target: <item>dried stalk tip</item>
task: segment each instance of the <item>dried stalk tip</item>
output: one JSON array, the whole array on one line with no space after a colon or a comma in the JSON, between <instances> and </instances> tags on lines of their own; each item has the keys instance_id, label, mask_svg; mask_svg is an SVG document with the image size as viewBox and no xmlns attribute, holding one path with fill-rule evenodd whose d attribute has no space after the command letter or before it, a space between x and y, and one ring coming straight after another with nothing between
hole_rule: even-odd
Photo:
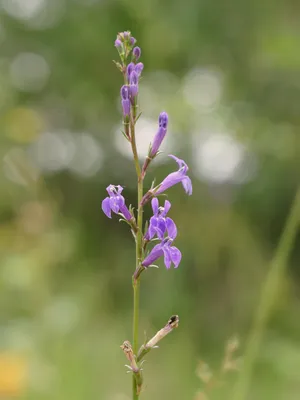
<instances>
[{"instance_id":1,"label":"dried stalk tip","mask_svg":"<svg viewBox=\"0 0 300 400\"><path fill-rule=\"evenodd\" d=\"M179 317L178 315L175 315L171 316L168 322L168 323L172 329L175 328L177 328L179 325Z\"/></svg>"},{"instance_id":2,"label":"dried stalk tip","mask_svg":"<svg viewBox=\"0 0 300 400\"><path fill-rule=\"evenodd\" d=\"M136 360L131 344L129 341L124 341L124 343L120 346L129 362L130 362L130 366L128 366L131 370L133 373L135 377L137 386L137 394L139 394L141 390L143 381L141 370L138 366Z\"/></svg>"},{"instance_id":3,"label":"dried stalk tip","mask_svg":"<svg viewBox=\"0 0 300 400\"><path fill-rule=\"evenodd\" d=\"M167 335L175 328L179 327L179 317L178 315L174 315L172 316L171 316L166 325L160 330L144 345L139 349L137 360L140 361L151 349L159 347L157 345L160 340L161 340Z\"/></svg>"}]
</instances>

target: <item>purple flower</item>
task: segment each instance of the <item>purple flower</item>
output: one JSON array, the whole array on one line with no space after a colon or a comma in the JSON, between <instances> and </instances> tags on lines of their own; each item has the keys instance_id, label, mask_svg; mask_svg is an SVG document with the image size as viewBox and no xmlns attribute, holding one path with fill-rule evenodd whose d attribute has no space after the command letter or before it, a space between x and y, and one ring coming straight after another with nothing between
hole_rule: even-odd
<instances>
[{"instance_id":1,"label":"purple flower","mask_svg":"<svg viewBox=\"0 0 300 400\"><path fill-rule=\"evenodd\" d=\"M132 218L132 216L129 211L125 203L125 199L124 198L121 194L123 190L123 189L120 185L116 186L112 185L109 185L106 189L110 197L106 197L102 202L102 209L106 216L110 218L111 218L111 211L112 211L117 214L122 213L126 220L130 221Z\"/></svg>"},{"instance_id":2,"label":"purple flower","mask_svg":"<svg viewBox=\"0 0 300 400\"><path fill-rule=\"evenodd\" d=\"M114 44L116 48L120 48L122 45L122 44L121 40L117 39L116 39Z\"/></svg>"},{"instance_id":3,"label":"purple flower","mask_svg":"<svg viewBox=\"0 0 300 400\"><path fill-rule=\"evenodd\" d=\"M139 63L137 63L135 67L135 71L137 74L139 78L143 70L144 66L145 65L141 62Z\"/></svg>"},{"instance_id":4,"label":"purple flower","mask_svg":"<svg viewBox=\"0 0 300 400\"><path fill-rule=\"evenodd\" d=\"M134 98L137 96L138 92L138 75L135 70L133 70L130 75L129 79L130 87L130 93L133 99Z\"/></svg>"},{"instance_id":5,"label":"purple flower","mask_svg":"<svg viewBox=\"0 0 300 400\"><path fill-rule=\"evenodd\" d=\"M155 195L158 195L162 193L171 187L181 182L185 191L188 195L192 195L192 186L191 179L186 175L188 170L188 167L186 163L182 160L173 155L168 155L176 161L179 166L179 167L178 171L171 173L163 180L159 186L159 189L154 192Z\"/></svg>"},{"instance_id":6,"label":"purple flower","mask_svg":"<svg viewBox=\"0 0 300 400\"><path fill-rule=\"evenodd\" d=\"M141 51L140 47L134 47L133 50L133 55L136 62L140 57L141 55Z\"/></svg>"},{"instance_id":7,"label":"purple flower","mask_svg":"<svg viewBox=\"0 0 300 400\"><path fill-rule=\"evenodd\" d=\"M130 100L129 95L130 97L130 91L129 86L125 85L123 85L120 90L123 113L123 116L126 117L130 115Z\"/></svg>"},{"instance_id":8,"label":"purple flower","mask_svg":"<svg viewBox=\"0 0 300 400\"><path fill-rule=\"evenodd\" d=\"M173 239L167 238L160 243L153 247L153 248L149 254L142 263L142 266L147 267L151 265L159 258L163 256L165 265L168 270L173 262L175 268L178 267L181 260L182 255L178 248L172 246Z\"/></svg>"},{"instance_id":9,"label":"purple flower","mask_svg":"<svg viewBox=\"0 0 300 400\"><path fill-rule=\"evenodd\" d=\"M131 36L130 39L130 43L132 46L136 43L136 39L135 38Z\"/></svg>"},{"instance_id":10,"label":"purple flower","mask_svg":"<svg viewBox=\"0 0 300 400\"><path fill-rule=\"evenodd\" d=\"M151 217L149 227L145 236L145 240L151 240L156 234L160 240L163 240L166 231L171 239L175 239L177 235L177 230L176 226L174 222L171 218L165 216L171 208L171 204L167 199L165 202L163 207L159 207L159 202L157 198L153 198L151 203L154 215Z\"/></svg>"},{"instance_id":11,"label":"purple flower","mask_svg":"<svg viewBox=\"0 0 300 400\"><path fill-rule=\"evenodd\" d=\"M166 112L162 112L159 117L159 128L154 138L153 143L151 147L149 157L152 158L155 156L158 151L161 144L167 132L168 119L168 115Z\"/></svg>"}]
</instances>

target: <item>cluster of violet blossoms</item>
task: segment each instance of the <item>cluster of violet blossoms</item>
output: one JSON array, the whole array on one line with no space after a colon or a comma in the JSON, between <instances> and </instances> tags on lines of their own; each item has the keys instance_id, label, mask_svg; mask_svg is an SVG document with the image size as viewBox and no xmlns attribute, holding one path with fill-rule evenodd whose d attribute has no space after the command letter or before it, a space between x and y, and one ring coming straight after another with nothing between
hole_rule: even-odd
<instances>
[{"instance_id":1,"label":"cluster of violet blossoms","mask_svg":"<svg viewBox=\"0 0 300 400\"><path fill-rule=\"evenodd\" d=\"M164 180L155 187L152 187L143 197L140 206L142 207L151 200L153 215L150 219L148 228L143 237L144 249L150 241L159 241L145 257L141 262L141 267L146 268L153 265L159 258L163 257L166 268L169 269L172 263L176 269L181 261L181 253L177 247L173 246L173 242L177 235L177 228L173 220L167 215L171 207L170 201L165 200L164 205L160 206L157 196L165 193L168 189L180 182L188 195L192 195L192 186L191 179L187 176L188 168L187 163L173 155L169 155L178 165L178 169L166 176ZM130 130L129 128L130 124L135 124L137 118L136 114L137 100L139 89L139 81L144 67L143 63L138 62L141 55L141 49L135 46L136 39L131 36L130 32L123 32L118 34L115 44L121 59L121 63L115 63L124 76L124 84L120 91L123 116L124 130L124 134L127 140L131 142ZM102 209L106 216L112 218L112 213L119 214L131 227L135 233L137 229L135 217L132 209L127 207L125 199L122 194L123 188L119 185L109 185L107 188L108 196L102 202ZM166 111L159 114L158 123L158 128L153 140L149 148L149 152L142 168L142 177L144 178L148 167L153 159L158 155L160 147L167 133L169 119ZM126 62L129 56L131 56L131 61L127 66Z\"/></svg>"}]
</instances>

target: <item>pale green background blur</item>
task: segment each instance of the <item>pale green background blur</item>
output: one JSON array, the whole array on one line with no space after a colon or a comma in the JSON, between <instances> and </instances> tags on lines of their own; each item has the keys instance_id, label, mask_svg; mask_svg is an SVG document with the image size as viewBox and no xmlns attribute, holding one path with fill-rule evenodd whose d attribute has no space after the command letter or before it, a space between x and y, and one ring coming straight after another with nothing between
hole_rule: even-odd
<instances>
[{"instance_id":1,"label":"pale green background blur","mask_svg":"<svg viewBox=\"0 0 300 400\"><path fill-rule=\"evenodd\" d=\"M150 337L175 313L180 315L180 327L161 343L160 349L146 356L144 399L193 400L203 385L196 371L199 360L204 360L215 370L221 364L227 340L234 334L239 334L242 354L269 263L274 253L299 180L300 154L300 3L294 0L164 1L118 0L0 0L0 51L1 229L0 312L1 316L0 399L61 400L130 400L131 378L125 372L125 358L119 346L126 339L131 339L132 311L131 277L134 267L134 243L126 225L105 217L100 208L109 183L125 186L124 193L129 203L135 204L135 173L128 146L119 130L121 115L118 95L122 78L112 62L118 55L113 45L118 31L131 30L142 49L142 60L145 67L140 87L141 117L137 127L140 155L144 155L155 132L159 111L169 112L170 126L162 155L153 163L146 180L148 187L155 176L158 181L177 167L166 155L173 152L187 161L194 187L193 197L187 197L179 184L168 192L172 204L171 215L180 230L176 243L184 255L179 270L151 269L142 275L141 302L141 341L145 330ZM300 302L299 278L300 244L298 236L257 361L249 399L295 400L300 398ZM238 374L232 373L226 380L226 385L212 398L227 399Z\"/></svg>"}]
</instances>

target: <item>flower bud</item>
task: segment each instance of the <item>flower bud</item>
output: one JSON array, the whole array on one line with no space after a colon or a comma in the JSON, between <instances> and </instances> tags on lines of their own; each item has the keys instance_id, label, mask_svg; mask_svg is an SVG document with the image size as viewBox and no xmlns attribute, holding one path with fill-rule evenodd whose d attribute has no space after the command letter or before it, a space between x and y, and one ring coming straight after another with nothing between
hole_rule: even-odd
<instances>
[{"instance_id":1,"label":"flower bud","mask_svg":"<svg viewBox=\"0 0 300 400\"><path fill-rule=\"evenodd\" d=\"M133 50L133 56L135 61L136 61L140 58L141 54L141 49L138 47L134 47Z\"/></svg>"},{"instance_id":2,"label":"flower bud","mask_svg":"<svg viewBox=\"0 0 300 400\"><path fill-rule=\"evenodd\" d=\"M117 49L121 48L122 44L121 40L117 39L116 39L114 44Z\"/></svg>"},{"instance_id":3,"label":"flower bud","mask_svg":"<svg viewBox=\"0 0 300 400\"><path fill-rule=\"evenodd\" d=\"M123 112L123 116L126 117L130 115L130 101L129 97L130 93L129 87L127 85L123 85L120 92L121 96L122 108Z\"/></svg>"},{"instance_id":4,"label":"flower bud","mask_svg":"<svg viewBox=\"0 0 300 400\"><path fill-rule=\"evenodd\" d=\"M136 42L136 39L135 38L131 36L130 39L130 43L133 47Z\"/></svg>"},{"instance_id":5,"label":"flower bud","mask_svg":"<svg viewBox=\"0 0 300 400\"><path fill-rule=\"evenodd\" d=\"M165 112L161 112L159 118L159 128L154 138L153 143L151 147L149 156L152 158L155 156L158 151L163 140L167 132L168 120L168 114Z\"/></svg>"},{"instance_id":6,"label":"flower bud","mask_svg":"<svg viewBox=\"0 0 300 400\"><path fill-rule=\"evenodd\" d=\"M134 98L137 96L138 92L138 75L135 70L133 70L130 75L129 81L130 85L130 93L133 99Z\"/></svg>"},{"instance_id":7,"label":"flower bud","mask_svg":"<svg viewBox=\"0 0 300 400\"><path fill-rule=\"evenodd\" d=\"M135 66L135 70L138 76L139 78L143 70L144 66L144 65L141 61L139 64L138 62Z\"/></svg>"},{"instance_id":8,"label":"flower bud","mask_svg":"<svg viewBox=\"0 0 300 400\"><path fill-rule=\"evenodd\" d=\"M135 68L135 65L132 61L129 65L128 63L127 70L127 77L128 81L130 80L130 76L132 72Z\"/></svg>"}]
</instances>

